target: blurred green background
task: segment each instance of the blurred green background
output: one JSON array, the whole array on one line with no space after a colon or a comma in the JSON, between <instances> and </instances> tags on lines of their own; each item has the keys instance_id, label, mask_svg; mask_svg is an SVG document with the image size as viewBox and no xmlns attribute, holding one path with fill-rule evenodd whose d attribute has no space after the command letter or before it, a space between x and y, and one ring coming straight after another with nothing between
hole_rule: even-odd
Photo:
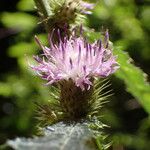
<instances>
[{"instance_id":1,"label":"blurred green background","mask_svg":"<svg viewBox=\"0 0 150 150\"><path fill-rule=\"evenodd\" d=\"M36 34L46 45L47 37L41 24L37 25L39 20L35 10L33 0L1 0L0 5L0 87L0 144L4 143L9 138L13 138L17 136L30 136L36 133L35 127L37 122L36 123L34 108L34 102L46 102L49 98L50 88L43 85L44 82L37 77L35 75L28 66L27 59L31 62L32 55L40 52L38 47L34 41L34 35ZM115 94L111 98L109 103L103 108L101 113L103 122L110 126L106 131L114 141L112 148L114 150L150 150L150 121L148 113L150 112L149 103L150 105L150 86L145 81L141 82L141 70L127 64L126 67L111 78L112 87ZM110 39L116 48L129 53L130 57L135 61L132 63L141 68L146 74L150 74L150 43L150 0L99 0L94 10L92 15L88 16L86 22L87 26L93 28L97 31L101 30L102 26L109 29L110 35ZM123 59L125 58L122 54L117 56L119 56L121 65L123 65Z\"/></svg>"}]
</instances>

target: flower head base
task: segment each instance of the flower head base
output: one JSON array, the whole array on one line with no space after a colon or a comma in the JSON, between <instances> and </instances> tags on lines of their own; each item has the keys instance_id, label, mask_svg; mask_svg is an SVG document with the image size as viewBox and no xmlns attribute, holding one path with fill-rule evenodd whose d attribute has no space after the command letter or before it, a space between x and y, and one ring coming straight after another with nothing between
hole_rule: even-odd
<instances>
[{"instance_id":1,"label":"flower head base","mask_svg":"<svg viewBox=\"0 0 150 150\"><path fill-rule=\"evenodd\" d=\"M106 32L105 43L104 45L101 40L97 41L96 42L92 44L88 43L86 39L82 37L78 37L74 34L68 39L66 36L63 40L59 35L59 43L57 44L53 44L52 39L53 35L49 38L50 46L51 44L50 48L43 46L40 42L37 37L35 38L37 42L43 50L44 53L42 58L37 56L34 57L38 64L37 66L31 66L33 70L35 70L38 74L40 76L44 79L48 81L46 85L51 84L56 82L72 80L76 86L81 88L82 90L89 89L92 84L92 79L95 77L99 77L101 78L106 77L113 73L117 70L118 66L115 55L114 57L112 53L112 52L113 51L108 48L108 32ZM58 35L60 34L58 29Z\"/></svg>"},{"instance_id":2,"label":"flower head base","mask_svg":"<svg viewBox=\"0 0 150 150\"><path fill-rule=\"evenodd\" d=\"M83 24L85 17L86 14L90 14L92 13L91 11L94 7L95 5L91 3L86 2L82 0L46 0L45 3L46 7L43 8L43 6L39 0L34 0L38 9L39 14L42 20L40 22L45 24L48 31L54 30L53 29L53 28L57 29L61 29L63 31L64 26L67 26L68 29L80 24L82 22Z\"/></svg>"}]
</instances>

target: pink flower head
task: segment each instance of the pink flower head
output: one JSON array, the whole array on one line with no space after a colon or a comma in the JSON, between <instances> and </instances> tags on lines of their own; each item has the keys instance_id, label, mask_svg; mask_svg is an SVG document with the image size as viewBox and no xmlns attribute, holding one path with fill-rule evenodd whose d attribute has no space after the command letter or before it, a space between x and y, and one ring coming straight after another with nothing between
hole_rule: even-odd
<instances>
[{"instance_id":1,"label":"pink flower head","mask_svg":"<svg viewBox=\"0 0 150 150\"><path fill-rule=\"evenodd\" d=\"M101 40L99 40L92 44L88 43L86 39L82 36L78 37L74 34L69 38L65 37L63 41L59 35L59 43L55 45L52 41L53 35L49 38L50 46L49 48L41 44L37 37L35 37L36 40L42 49L44 54L40 57L38 56L34 56L34 59L37 61L38 65L36 66L31 66L33 70L35 70L39 76L48 81L46 85L51 84L60 81L65 80L67 81L71 79L75 84L76 86L81 88L83 91L85 88L89 89L92 84L91 79L95 77L99 77L101 78L106 77L113 73L118 69L118 65L116 61L116 58L108 47L108 33L107 31L105 38L105 44L103 44Z\"/></svg>"}]
</instances>

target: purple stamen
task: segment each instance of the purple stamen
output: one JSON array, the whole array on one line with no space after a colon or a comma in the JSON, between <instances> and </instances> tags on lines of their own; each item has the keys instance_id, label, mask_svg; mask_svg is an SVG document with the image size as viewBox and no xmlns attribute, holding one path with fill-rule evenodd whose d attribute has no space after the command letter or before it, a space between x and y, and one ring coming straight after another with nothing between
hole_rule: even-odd
<instances>
[{"instance_id":1,"label":"purple stamen","mask_svg":"<svg viewBox=\"0 0 150 150\"><path fill-rule=\"evenodd\" d=\"M70 65L70 69L73 69L73 63L71 57L69 60Z\"/></svg>"},{"instance_id":2,"label":"purple stamen","mask_svg":"<svg viewBox=\"0 0 150 150\"><path fill-rule=\"evenodd\" d=\"M40 57L36 56L34 56L35 61L37 61L38 65L36 66L30 65L32 69L36 71L38 75L48 82L47 85L63 80L71 79L75 84L75 85L79 87L83 90L88 88L89 89L92 84L90 81L91 77L106 77L113 73L117 70L119 66L117 62L116 61L116 57L115 57L110 49L106 49L109 41L109 36L108 31L106 31L104 43L100 40L91 44L83 37L77 37L76 33L71 36L69 39L66 35L63 40L61 39L60 30L57 31L57 35L60 40L61 41L57 43L53 43L53 36L54 30L53 30L51 35L49 35L49 38L50 48L44 47L35 35L35 39L38 44L43 50L44 54ZM84 32L82 28L81 26L82 32ZM74 32L76 32L76 29L74 29Z\"/></svg>"},{"instance_id":3,"label":"purple stamen","mask_svg":"<svg viewBox=\"0 0 150 150\"><path fill-rule=\"evenodd\" d=\"M79 48L78 59L78 66L81 58L81 46L79 44Z\"/></svg>"},{"instance_id":4,"label":"purple stamen","mask_svg":"<svg viewBox=\"0 0 150 150\"><path fill-rule=\"evenodd\" d=\"M105 33L105 37L104 41L105 43L105 47L108 48L109 42L109 37L108 28Z\"/></svg>"}]
</instances>

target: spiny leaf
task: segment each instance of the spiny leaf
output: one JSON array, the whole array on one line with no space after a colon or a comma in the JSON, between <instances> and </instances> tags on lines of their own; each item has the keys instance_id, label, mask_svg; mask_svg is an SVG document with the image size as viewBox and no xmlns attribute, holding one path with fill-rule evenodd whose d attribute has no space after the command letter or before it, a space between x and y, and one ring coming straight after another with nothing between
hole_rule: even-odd
<instances>
[{"instance_id":1,"label":"spiny leaf","mask_svg":"<svg viewBox=\"0 0 150 150\"><path fill-rule=\"evenodd\" d=\"M26 149L35 150L51 150L49 149L56 150L78 150L76 149L83 150L95 150L98 148L93 140L93 134L91 130L87 127L87 123L79 123L65 124L61 122L51 126L49 126L46 128L44 130L45 135L43 137L27 138L29 139L23 138L18 138L14 140L11 140L7 141L8 145L15 149L16 150L28 150Z\"/></svg>"},{"instance_id":2,"label":"spiny leaf","mask_svg":"<svg viewBox=\"0 0 150 150\"><path fill-rule=\"evenodd\" d=\"M135 66L132 62L132 60L128 54L128 53L125 52L121 50L117 50L119 49L117 47L114 51L114 52L118 57L118 63L120 64L120 68L115 74L115 76L119 78L125 82L127 89L127 91L131 93L142 105L145 110L150 114L150 86L148 82L146 80L146 74L139 68Z\"/></svg>"},{"instance_id":3,"label":"spiny leaf","mask_svg":"<svg viewBox=\"0 0 150 150\"><path fill-rule=\"evenodd\" d=\"M95 140L99 150L107 150L112 144L109 142L107 140L108 135L105 135L102 130L106 127L108 127L108 126L104 124L99 120L101 119L97 117L93 117L89 120L91 120L91 122L89 126L89 128L91 128L95 136Z\"/></svg>"}]
</instances>

